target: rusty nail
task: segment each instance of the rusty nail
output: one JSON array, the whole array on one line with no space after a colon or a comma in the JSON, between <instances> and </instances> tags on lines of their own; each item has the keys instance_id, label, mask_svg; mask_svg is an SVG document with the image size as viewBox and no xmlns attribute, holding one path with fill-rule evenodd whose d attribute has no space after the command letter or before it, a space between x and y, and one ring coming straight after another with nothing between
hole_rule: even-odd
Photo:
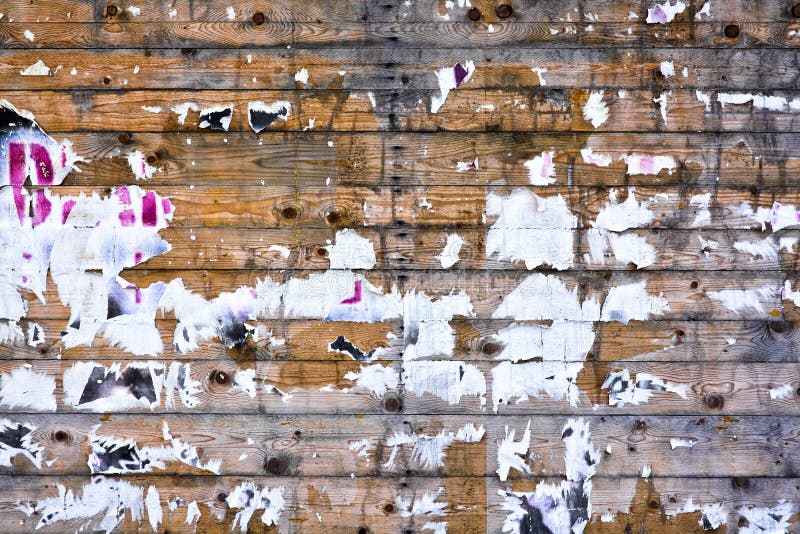
<instances>
[{"instance_id":1,"label":"rusty nail","mask_svg":"<svg viewBox=\"0 0 800 534\"><path fill-rule=\"evenodd\" d=\"M501 19L505 19L511 16L513 12L512 6L504 3L497 6L496 11L496 15Z\"/></svg>"},{"instance_id":2,"label":"rusty nail","mask_svg":"<svg viewBox=\"0 0 800 534\"><path fill-rule=\"evenodd\" d=\"M730 39L734 39L738 37L740 32L739 26L736 24L730 24L724 27L724 36Z\"/></svg>"},{"instance_id":3,"label":"rusty nail","mask_svg":"<svg viewBox=\"0 0 800 534\"><path fill-rule=\"evenodd\" d=\"M706 396L705 401L706 405L711 409L721 409L724 403L723 398L718 393L712 393Z\"/></svg>"},{"instance_id":4,"label":"rusty nail","mask_svg":"<svg viewBox=\"0 0 800 534\"><path fill-rule=\"evenodd\" d=\"M266 20L266 18L263 12L257 12L252 15L252 20L255 25L259 25L259 26L264 24Z\"/></svg>"},{"instance_id":5,"label":"rusty nail","mask_svg":"<svg viewBox=\"0 0 800 534\"><path fill-rule=\"evenodd\" d=\"M473 8L469 9L467 13L467 18L471 21L476 22L480 20L481 18L481 13L479 9L473 7Z\"/></svg>"}]
</instances>

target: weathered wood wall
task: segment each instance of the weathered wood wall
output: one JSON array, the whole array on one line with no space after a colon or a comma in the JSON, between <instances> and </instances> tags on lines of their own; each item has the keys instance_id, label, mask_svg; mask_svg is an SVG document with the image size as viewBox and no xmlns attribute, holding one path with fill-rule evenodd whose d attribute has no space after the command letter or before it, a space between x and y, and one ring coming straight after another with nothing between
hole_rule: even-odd
<instances>
[{"instance_id":1,"label":"weathered wood wall","mask_svg":"<svg viewBox=\"0 0 800 534\"><path fill-rule=\"evenodd\" d=\"M7 414L0 440L0 532L69 532L94 527L122 532L424 532L578 532L587 513L586 532L797 532L800 526L800 343L797 287L800 148L800 6L783 0L547 0L378 0L186 1L1 0L0 10L0 97L32 114L50 137L70 140L81 161L52 195L112 194L112 188L140 186L172 201L175 216L159 234L172 248L120 273L137 288L177 280L208 301L267 279L286 284L329 272L337 240L350 228L375 247L374 267L354 271L386 294L469 295L471 316L454 304L439 326L454 333L454 347L411 360L408 351L422 322L438 319L423 309L360 322L285 311L250 314L246 322L261 332L229 346L214 335L189 352L172 343L187 322L167 308L154 315L164 351L137 355L103 335L72 348L62 340L75 316L51 278L41 299L21 288L28 310L18 325L27 336L31 322L45 331L43 344L10 334L0 348L0 403ZM107 367L148 361L167 369L177 361L198 384L193 401L83 405L69 392L68 374L81 361ZM631 321L557 313L569 296L547 298L532 290L514 303L513 292L533 275L559 278L579 302L605 302L612 289L640 283L658 304L637 311L632 297L620 305ZM148 447L192 445L200 462L166 460L164 465L93 476L90 456L99 436L130 440L141 458ZM566 232L573 245L566 265L510 258L486 251L493 226L508 243L525 231L522 248ZM570 363L579 365L573 401L542 389L526 399L497 399L514 375L525 381L561 376ZM646 398L613 406L605 379L623 369L645 381L647 372L680 392L635 390ZM408 386L409 365L426 360L462 361L461 376L448 385L429 377L427 392ZM536 353L533 337L589 321L588 351L569 352L574 331ZM256 134L248 124L248 104L288 102L289 114ZM19 370L53 378L54 407L37 409ZM578 475L568 431L589 423L592 465ZM528 225L545 201L561 196L575 223ZM578 501L532 504L543 483L564 484L564 495L589 494L590 508ZM488 212L487 197L508 197L520 188L537 194L520 211ZM466 369L476 370L486 379L486 394L449 399ZM384 390L358 385L353 376L377 364L399 379ZM203 126L197 111L218 104L234 110L226 132ZM471 62L475 68L434 113L442 79ZM552 184L532 184L531 160L552 152ZM238 485L283 493L259 504L233 499ZM595 251L598 239L632 236L644 249ZM0 241L1 277L12 271L13 223ZM446 269L439 257L453 233L464 239L457 262ZM442 460L427 466L411 449L429 450L450 434ZM502 331L516 322L533 332L522 347L503 340ZM631 154L671 162L651 172L632 170ZM137 181L128 157L137 150L155 173ZM310 284L304 298L322 309L332 289ZM465 424L486 429L475 444L452 438ZM329 349L340 335L372 359ZM516 360L509 375L493 374L503 358ZM20 74L41 59L50 75ZM183 122L171 107L195 102ZM512 458L518 462L504 481L497 474ZM391 446L403 432L418 444ZM526 304L546 309L537 315L520 312ZM208 303L213 323L227 318Z\"/></svg>"}]
</instances>

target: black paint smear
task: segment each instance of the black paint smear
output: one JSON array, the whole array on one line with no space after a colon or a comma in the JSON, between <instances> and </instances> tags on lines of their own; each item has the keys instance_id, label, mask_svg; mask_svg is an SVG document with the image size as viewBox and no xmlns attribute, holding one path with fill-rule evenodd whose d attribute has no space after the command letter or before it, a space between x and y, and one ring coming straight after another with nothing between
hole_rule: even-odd
<instances>
[{"instance_id":1,"label":"black paint smear","mask_svg":"<svg viewBox=\"0 0 800 534\"><path fill-rule=\"evenodd\" d=\"M280 118L284 118L285 119L288 114L288 110L286 107L282 107L276 112L269 112L253 109L249 109L249 121L252 129L257 133L259 133L263 130L271 125Z\"/></svg>"},{"instance_id":2,"label":"black paint smear","mask_svg":"<svg viewBox=\"0 0 800 534\"><path fill-rule=\"evenodd\" d=\"M223 110L217 111L212 111L208 113L199 115L201 127L209 127L214 130L227 131L228 129L223 126L223 119L231 117L233 112L232 108L224 108ZM202 122L207 122L208 126L202 126Z\"/></svg>"},{"instance_id":3,"label":"black paint smear","mask_svg":"<svg viewBox=\"0 0 800 534\"><path fill-rule=\"evenodd\" d=\"M93 457L92 472L98 473L107 472L113 469L124 471L140 471L145 469L150 463L149 459L140 457L138 448L133 444L128 444L121 446L112 443L101 452L96 452ZM105 447L107 446L101 443L101 446Z\"/></svg>"},{"instance_id":4,"label":"black paint smear","mask_svg":"<svg viewBox=\"0 0 800 534\"><path fill-rule=\"evenodd\" d=\"M35 122L19 114L13 109L9 107L0 105L0 135L4 136L8 135L21 128L34 128L39 129Z\"/></svg>"},{"instance_id":5,"label":"black paint smear","mask_svg":"<svg viewBox=\"0 0 800 534\"><path fill-rule=\"evenodd\" d=\"M10 448L17 449L27 449L23 444L23 439L31 433L33 429L20 423L16 423L16 426L9 426L0 431L0 442Z\"/></svg>"},{"instance_id":6,"label":"black paint smear","mask_svg":"<svg viewBox=\"0 0 800 534\"><path fill-rule=\"evenodd\" d=\"M574 526L578 520L585 520L588 524L589 518L588 512L589 500L589 496L584 490L584 480L573 483L573 489L564 495L570 519L570 525Z\"/></svg>"},{"instance_id":7,"label":"black paint smear","mask_svg":"<svg viewBox=\"0 0 800 534\"><path fill-rule=\"evenodd\" d=\"M554 534L544 523L542 512L537 508L529 504L527 498L523 497L521 505L528 512L520 519L519 528L520 534Z\"/></svg>"},{"instance_id":8,"label":"black paint smear","mask_svg":"<svg viewBox=\"0 0 800 534\"><path fill-rule=\"evenodd\" d=\"M235 345L244 343L248 335L252 332L253 328L247 325L242 321L237 319L231 314L227 314L227 316L218 318L217 334L221 341L228 347L232 347Z\"/></svg>"},{"instance_id":9,"label":"black paint smear","mask_svg":"<svg viewBox=\"0 0 800 534\"><path fill-rule=\"evenodd\" d=\"M330 349L350 354L353 359L359 361L371 361L371 358L375 351L375 349L371 350L366 354L343 336L338 336L336 340L329 345Z\"/></svg>"},{"instance_id":10,"label":"black paint smear","mask_svg":"<svg viewBox=\"0 0 800 534\"><path fill-rule=\"evenodd\" d=\"M79 400L79 404L88 403L98 399L119 395L119 389L125 389L137 399L145 398L151 403L157 402L157 398L152 377L148 368L126 367L117 378L113 373L107 373L106 368L102 366L95 366L92 371Z\"/></svg>"},{"instance_id":11,"label":"black paint smear","mask_svg":"<svg viewBox=\"0 0 800 534\"><path fill-rule=\"evenodd\" d=\"M31 342L33 343L37 343L44 340L42 338L42 333L40 329L37 325L33 325L32 328Z\"/></svg>"}]
</instances>

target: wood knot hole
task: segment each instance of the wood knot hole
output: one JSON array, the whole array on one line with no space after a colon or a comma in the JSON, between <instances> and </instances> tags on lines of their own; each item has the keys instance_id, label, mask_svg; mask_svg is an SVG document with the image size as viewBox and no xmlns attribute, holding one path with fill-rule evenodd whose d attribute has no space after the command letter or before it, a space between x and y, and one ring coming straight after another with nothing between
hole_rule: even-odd
<instances>
[{"instance_id":1,"label":"wood knot hole","mask_svg":"<svg viewBox=\"0 0 800 534\"><path fill-rule=\"evenodd\" d=\"M506 19L510 17L513 13L513 9L511 5L505 3L497 6L496 9L496 14L498 18L502 19Z\"/></svg>"},{"instance_id":2,"label":"wood knot hole","mask_svg":"<svg viewBox=\"0 0 800 534\"><path fill-rule=\"evenodd\" d=\"M480 20L482 15L479 9L473 7L473 8L469 9L467 13L467 18L471 21L476 22Z\"/></svg>"}]
</instances>

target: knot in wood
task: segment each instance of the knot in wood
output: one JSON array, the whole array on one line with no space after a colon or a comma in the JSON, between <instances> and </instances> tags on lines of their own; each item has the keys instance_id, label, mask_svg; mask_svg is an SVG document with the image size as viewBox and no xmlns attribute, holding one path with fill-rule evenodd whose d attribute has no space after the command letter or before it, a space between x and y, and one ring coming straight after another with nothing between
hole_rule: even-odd
<instances>
[{"instance_id":1,"label":"knot in wood","mask_svg":"<svg viewBox=\"0 0 800 534\"><path fill-rule=\"evenodd\" d=\"M496 10L496 14L498 18L503 19L509 18L513 13L513 9L511 5L503 3L497 6Z\"/></svg>"},{"instance_id":2,"label":"knot in wood","mask_svg":"<svg viewBox=\"0 0 800 534\"><path fill-rule=\"evenodd\" d=\"M476 22L480 20L482 15L481 14L480 10L477 10L479 9L473 7L467 11L467 18L471 21Z\"/></svg>"}]
</instances>

